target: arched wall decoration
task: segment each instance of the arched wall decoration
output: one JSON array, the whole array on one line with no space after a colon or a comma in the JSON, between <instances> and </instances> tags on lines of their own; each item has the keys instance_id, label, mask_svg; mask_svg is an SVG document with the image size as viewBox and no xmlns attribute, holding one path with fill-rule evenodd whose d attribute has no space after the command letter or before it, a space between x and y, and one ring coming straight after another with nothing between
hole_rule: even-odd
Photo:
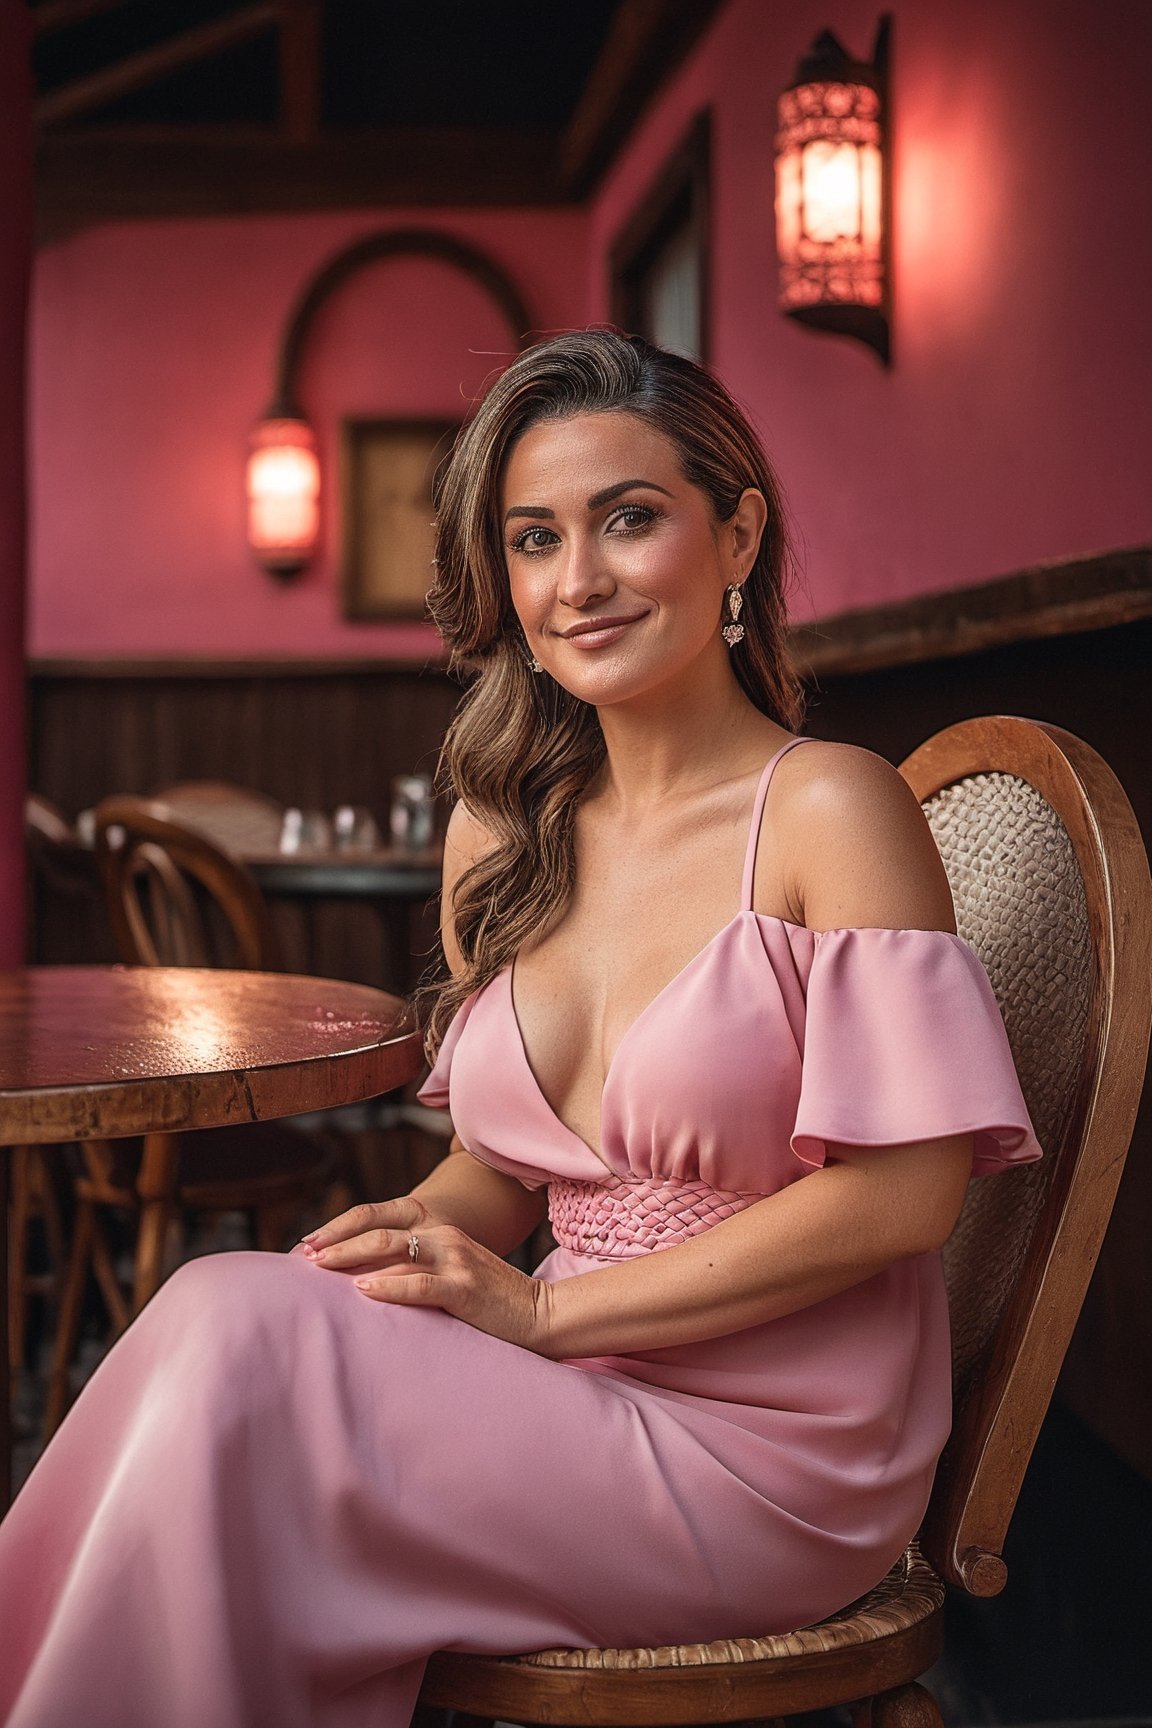
<instances>
[{"instance_id":1,"label":"arched wall decoration","mask_svg":"<svg viewBox=\"0 0 1152 1728\"><path fill-rule=\"evenodd\" d=\"M467 242L436 230L405 227L382 230L363 237L331 257L306 285L289 318L280 345L273 398L254 433L248 464L248 538L255 557L270 573L287 579L305 568L313 554L318 536L320 476L315 437L298 400L298 381L304 349L317 314L354 273L392 257L421 257L447 263L479 284L498 307L513 333L517 353L528 346L535 323L523 298L508 274L487 254Z\"/></svg>"},{"instance_id":2,"label":"arched wall decoration","mask_svg":"<svg viewBox=\"0 0 1152 1728\"><path fill-rule=\"evenodd\" d=\"M400 256L416 256L439 260L462 271L480 284L498 306L513 331L518 352L528 345L533 319L516 286L501 266L479 249L448 234L417 228L396 228L370 234L348 246L323 265L301 295L288 322L280 348L274 400L268 415L298 416L296 386L302 354L313 321L324 305L354 273L383 259Z\"/></svg>"}]
</instances>

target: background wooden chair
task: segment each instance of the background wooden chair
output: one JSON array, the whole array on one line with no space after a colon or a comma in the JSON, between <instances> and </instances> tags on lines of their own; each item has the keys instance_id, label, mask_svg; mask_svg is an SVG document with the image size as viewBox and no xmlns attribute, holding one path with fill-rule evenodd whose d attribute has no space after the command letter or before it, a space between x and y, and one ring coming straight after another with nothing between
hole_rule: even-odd
<instances>
[{"instance_id":1,"label":"background wooden chair","mask_svg":"<svg viewBox=\"0 0 1152 1728\"><path fill-rule=\"evenodd\" d=\"M8 1288L8 1344L10 1372L14 1377L24 1365L29 1295L58 1299L66 1258L66 1237L56 1153L44 1157L44 1147L22 1145L11 1148L9 1155L10 1177ZM38 1220L44 1232L44 1267L34 1270L29 1267L28 1242L30 1227Z\"/></svg>"},{"instance_id":2,"label":"background wooden chair","mask_svg":"<svg viewBox=\"0 0 1152 1728\"><path fill-rule=\"evenodd\" d=\"M37 793L30 793L25 800L25 840L33 878L42 878L52 886L68 893L91 894L99 884L91 850L82 845L74 827L60 809L48 799Z\"/></svg>"},{"instance_id":3,"label":"background wooden chair","mask_svg":"<svg viewBox=\"0 0 1152 1728\"><path fill-rule=\"evenodd\" d=\"M556 1650L504 1658L440 1652L429 1664L421 1705L521 1723L656 1724L731 1722L851 1704L855 1728L940 1728L941 1714L918 1679L940 1654L945 1583L982 1597L996 1595L1006 1580L1002 1546L1014 1505L1104 1234L1137 1110L1152 1018L1152 887L1140 834L1124 792L1104 762L1085 743L1054 727L1004 717L968 721L935 735L900 769L923 803L951 880L959 930L986 965L1000 1004L1045 1160L974 1183L945 1256L953 1330L955 1419L920 1538L875 1591L821 1624L785 1635L647 1650Z\"/></svg>"},{"instance_id":4,"label":"background wooden chair","mask_svg":"<svg viewBox=\"0 0 1152 1728\"><path fill-rule=\"evenodd\" d=\"M75 1219L49 1386L46 1430L50 1435L65 1412L89 1269L94 1272L116 1335L152 1296L162 1280L171 1229L184 1211L200 1214L248 1213L253 1220L256 1247L275 1251L286 1247L306 1208L319 1206L335 1174L332 1142L314 1131L296 1132L288 1123L202 1131L182 1136L154 1133L142 1142L90 1141L80 1148L81 1169L74 1179ZM109 916L121 958L128 963L203 966L222 964L258 970L278 970L278 949L260 890L244 866L202 834L174 820L167 807L140 798L120 797L104 801L96 810L96 853L106 889ZM109 1208L131 1211L137 1221L131 1291L123 1290L103 1216Z\"/></svg>"},{"instance_id":5,"label":"background wooden chair","mask_svg":"<svg viewBox=\"0 0 1152 1728\"><path fill-rule=\"evenodd\" d=\"M95 848L114 936L120 956L131 963L195 966L234 965L256 970L280 970L280 953L263 896L247 867L199 828L180 821L168 806L156 801L123 796L104 800L95 811Z\"/></svg>"}]
</instances>

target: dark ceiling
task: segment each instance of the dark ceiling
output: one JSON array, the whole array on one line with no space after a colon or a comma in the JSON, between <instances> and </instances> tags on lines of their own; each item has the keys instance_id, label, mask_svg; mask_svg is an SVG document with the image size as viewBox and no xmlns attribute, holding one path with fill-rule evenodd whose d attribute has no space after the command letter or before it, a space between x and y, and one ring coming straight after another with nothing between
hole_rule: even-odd
<instances>
[{"instance_id":1,"label":"dark ceiling","mask_svg":"<svg viewBox=\"0 0 1152 1728\"><path fill-rule=\"evenodd\" d=\"M367 204L546 204L586 198L651 99L700 37L724 0L31 0L35 37L33 63L38 95L40 228L43 238L116 217L326 208Z\"/></svg>"},{"instance_id":2,"label":"dark ceiling","mask_svg":"<svg viewBox=\"0 0 1152 1728\"><path fill-rule=\"evenodd\" d=\"M552 5L536 0L329 0L320 15L320 118L325 127L444 124L558 129L569 119L603 44L619 0L574 0ZM279 114L278 44L275 29L270 28L91 111L78 123L243 124L275 125ZM37 87L45 95L208 23L245 11L232 0L130 0L39 36L33 56ZM32 12L50 17L55 0L39 0Z\"/></svg>"}]
</instances>

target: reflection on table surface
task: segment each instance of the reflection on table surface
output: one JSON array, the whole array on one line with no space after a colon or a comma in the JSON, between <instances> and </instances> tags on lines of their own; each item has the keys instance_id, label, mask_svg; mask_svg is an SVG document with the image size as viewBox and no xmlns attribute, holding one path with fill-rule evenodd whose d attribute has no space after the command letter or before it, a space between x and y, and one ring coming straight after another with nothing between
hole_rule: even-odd
<instances>
[{"instance_id":1,"label":"reflection on table surface","mask_svg":"<svg viewBox=\"0 0 1152 1728\"><path fill-rule=\"evenodd\" d=\"M0 1145L127 1134L264 1120L373 1096L413 1076L422 1060L410 1013L397 998L356 983L289 974L182 967L112 967L33 967L0 972Z\"/></svg>"}]
</instances>

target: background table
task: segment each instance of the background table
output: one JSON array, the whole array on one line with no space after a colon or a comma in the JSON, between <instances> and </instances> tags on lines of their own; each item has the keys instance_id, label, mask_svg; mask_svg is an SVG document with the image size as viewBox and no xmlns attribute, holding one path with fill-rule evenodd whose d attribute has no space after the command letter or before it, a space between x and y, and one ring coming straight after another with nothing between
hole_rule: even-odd
<instances>
[{"instance_id":1,"label":"background table","mask_svg":"<svg viewBox=\"0 0 1152 1728\"><path fill-rule=\"evenodd\" d=\"M114 967L34 967L0 973L0 1324L0 1341L7 1338L7 1147L234 1125L299 1114L355 1102L398 1087L417 1075L422 1061L421 1041L403 1002L367 986L294 975L176 968ZM6 1504L11 1480L7 1348L0 1352L0 1512Z\"/></svg>"}]
</instances>

